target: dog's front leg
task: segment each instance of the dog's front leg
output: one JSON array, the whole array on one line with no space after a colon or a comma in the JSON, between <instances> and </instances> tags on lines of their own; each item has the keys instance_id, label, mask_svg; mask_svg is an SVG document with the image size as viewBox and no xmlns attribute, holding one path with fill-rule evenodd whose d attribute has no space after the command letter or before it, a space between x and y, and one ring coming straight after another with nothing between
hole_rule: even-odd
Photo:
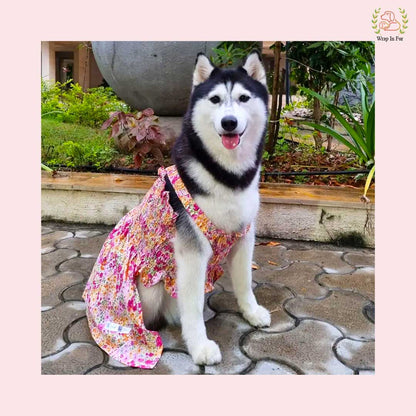
<instances>
[{"instance_id":1,"label":"dog's front leg","mask_svg":"<svg viewBox=\"0 0 416 416\"><path fill-rule=\"evenodd\" d=\"M252 226L247 234L236 243L232 249L228 257L229 272L232 280L233 288L240 309L244 317L252 326L259 327L269 326L271 321L270 314L268 310L258 304L252 289L252 259L255 239L254 230L254 226Z\"/></svg>"},{"instance_id":2,"label":"dog's front leg","mask_svg":"<svg viewBox=\"0 0 416 416\"><path fill-rule=\"evenodd\" d=\"M218 345L207 337L203 314L206 271L208 262L212 254L211 246L199 231L198 245L188 243L187 238L178 233L174 243L176 265L177 267L177 276L178 304L182 329L182 335L194 362L201 365L209 365L217 363L221 361L221 353Z\"/></svg>"}]
</instances>

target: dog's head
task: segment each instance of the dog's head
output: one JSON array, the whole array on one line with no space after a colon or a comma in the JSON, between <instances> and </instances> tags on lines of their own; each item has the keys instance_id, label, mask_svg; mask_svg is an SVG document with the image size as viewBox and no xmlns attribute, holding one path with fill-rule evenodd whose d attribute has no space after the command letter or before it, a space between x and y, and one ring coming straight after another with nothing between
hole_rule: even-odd
<instances>
[{"instance_id":1,"label":"dog's head","mask_svg":"<svg viewBox=\"0 0 416 416\"><path fill-rule=\"evenodd\" d=\"M193 128L203 142L206 148L216 155L238 151L244 147L251 150L257 147L259 142L262 138L267 118L267 112L268 96L265 71L257 52L252 52L246 59L244 65L236 69L221 69L212 65L208 58L203 54L198 55L193 75L193 90L191 98L191 120Z\"/></svg>"}]
</instances>

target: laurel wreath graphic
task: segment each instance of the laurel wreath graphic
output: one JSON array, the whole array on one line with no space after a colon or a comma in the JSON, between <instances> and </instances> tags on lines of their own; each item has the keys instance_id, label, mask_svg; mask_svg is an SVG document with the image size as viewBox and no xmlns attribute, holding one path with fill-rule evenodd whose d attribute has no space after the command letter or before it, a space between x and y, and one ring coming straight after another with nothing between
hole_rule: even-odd
<instances>
[{"instance_id":1,"label":"laurel wreath graphic","mask_svg":"<svg viewBox=\"0 0 416 416\"><path fill-rule=\"evenodd\" d=\"M399 11L402 17L402 25L400 31L401 34L404 34L406 29L408 28L407 23L408 23L407 14L405 10L406 9L403 9L399 8Z\"/></svg>"},{"instance_id":2,"label":"laurel wreath graphic","mask_svg":"<svg viewBox=\"0 0 416 416\"><path fill-rule=\"evenodd\" d=\"M372 27L375 33L378 34L380 33L380 29L378 27L378 16L381 10L381 8L377 8L379 9L375 9L373 14L372 15L373 18L372 21L373 24Z\"/></svg>"}]
</instances>

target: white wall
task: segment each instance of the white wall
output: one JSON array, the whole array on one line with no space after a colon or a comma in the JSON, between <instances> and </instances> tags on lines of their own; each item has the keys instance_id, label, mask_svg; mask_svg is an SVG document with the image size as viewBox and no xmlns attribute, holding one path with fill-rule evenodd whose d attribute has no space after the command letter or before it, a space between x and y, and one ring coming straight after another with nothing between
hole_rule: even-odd
<instances>
[{"instance_id":1,"label":"white wall","mask_svg":"<svg viewBox=\"0 0 416 416\"><path fill-rule=\"evenodd\" d=\"M41 73L42 79L47 80L52 79L52 81L55 77L55 76L54 72L50 74L50 51L49 42L45 41L41 41Z\"/></svg>"}]
</instances>

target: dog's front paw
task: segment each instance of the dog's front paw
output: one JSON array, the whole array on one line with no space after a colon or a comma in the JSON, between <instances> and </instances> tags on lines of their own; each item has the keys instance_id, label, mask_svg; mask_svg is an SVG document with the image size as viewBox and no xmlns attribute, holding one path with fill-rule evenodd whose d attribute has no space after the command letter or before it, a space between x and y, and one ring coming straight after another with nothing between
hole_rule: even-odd
<instances>
[{"instance_id":1,"label":"dog's front paw","mask_svg":"<svg viewBox=\"0 0 416 416\"><path fill-rule=\"evenodd\" d=\"M270 312L265 308L262 306L258 305L253 311L243 311L243 315L244 317L252 326L257 327L266 327L270 326L271 320Z\"/></svg>"},{"instance_id":2,"label":"dog's front paw","mask_svg":"<svg viewBox=\"0 0 416 416\"><path fill-rule=\"evenodd\" d=\"M219 363L222 359L221 353L219 347L213 340L208 340L204 342L195 346L190 353L195 364L202 365L211 365Z\"/></svg>"}]
</instances>

